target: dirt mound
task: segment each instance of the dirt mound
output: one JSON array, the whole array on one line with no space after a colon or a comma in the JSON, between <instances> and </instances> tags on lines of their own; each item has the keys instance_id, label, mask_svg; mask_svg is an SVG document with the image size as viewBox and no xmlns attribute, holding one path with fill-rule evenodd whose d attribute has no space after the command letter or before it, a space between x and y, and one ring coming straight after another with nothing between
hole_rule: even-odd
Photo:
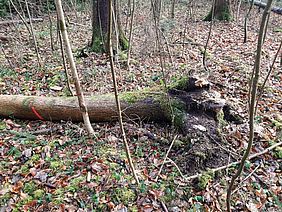
<instances>
[{"instance_id":1,"label":"dirt mound","mask_svg":"<svg viewBox=\"0 0 282 212\"><path fill-rule=\"evenodd\" d=\"M204 113L195 113L191 114L187 114L186 121L186 130L182 139L182 143L181 147L175 147L173 150L173 157L175 162L177 163L183 174L192 175L196 174L209 168L213 168L222 166L227 164L229 159L229 153L221 147L221 140L219 136L218 129L218 123L211 117Z\"/></svg>"}]
</instances>

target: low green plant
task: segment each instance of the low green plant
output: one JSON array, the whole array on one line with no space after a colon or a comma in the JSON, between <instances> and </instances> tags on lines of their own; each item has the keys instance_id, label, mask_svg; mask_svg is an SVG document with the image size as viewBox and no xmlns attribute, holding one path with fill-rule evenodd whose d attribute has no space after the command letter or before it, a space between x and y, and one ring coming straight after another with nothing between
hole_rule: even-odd
<instances>
[{"instance_id":1,"label":"low green plant","mask_svg":"<svg viewBox=\"0 0 282 212\"><path fill-rule=\"evenodd\" d=\"M0 121L0 130L2 130L6 129L6 123L4 121Z\"/></svg>"},{"instance_id":2,"label":"low green plant","mask_svg":"<svg viewBox=\"0 0 282 212\"><path fill-rule=\"evenodd\" d=\"M126 205L128 205L128 204L133 202L136 198L136 195L130 188L124 187L120 188L116 188L113 192L113 198L115 198L117 204L118 203L122 203Z\"/></svg>"},{"instance_id":3,"label":"low green plant","mask_svg":"<svg viewBox=\"0 0 282 212\"><path fill-rule=\"evenodd\" d=\"M31 194L36 190L36 184L32 181L30 182L26 182L24 185L23 189L24 193L26 193L30 195Z\"/></svg>"},{"instance_id":4,"label":"low green plant","mask_svg":"<svg viewBox=\"0 0 282 212\"><path fill-rule=\"evenodd\" d=\"M14 158L15 159L19 159L17 158L21 157L22 152L21 154L21 152L17 147L14 146L10 147L10 148L7 153L8 156L13 156Z\"/></svg>"},{"instance_id":5,"label":"low green plant","mask_svg":"<svg viewBox=\"0 0 282 212\"><path fill-rule=\"evenodd\" d=\"M0 17L5 17L9 11L9 1L7 0L0 0Z\"/></svg>"},{"instance_id":6,"label":"low green plant","mask_svg":"<svg viewBox=\"0 0 282 212\"><path fill-rule=\"evenodd\" d=\"M38 189L34 191L33 194L34 199L40 200L41 198L42 200L42 196L43 197L45 193L44 190L40 189Z\"/></svg>"},{"instance_id":7,"label":"low green plant","mask_svg":"<svg viewBox=\"0 0 282 212\"><path fill-rule=\"evenodd\" d=\"M76 178L75 178L71 180L69 184L66 188L68 191L73 192L74 192L78 191L81 186L81 184L85 179L85 177L81 176Z\"/></svg>"},{"instance_id":8,"label":"low green plant","mask_svg":"<svg viewBox=\"0 0 282 212\"><path fill-rule=\"evenodd\" d=\"M17 72L15 70L7 68L1 65L0 66L0 79L6 77L12 77L17 76ZM0 7L1 9L1 4Z\"/></svg>"}]
</instances>

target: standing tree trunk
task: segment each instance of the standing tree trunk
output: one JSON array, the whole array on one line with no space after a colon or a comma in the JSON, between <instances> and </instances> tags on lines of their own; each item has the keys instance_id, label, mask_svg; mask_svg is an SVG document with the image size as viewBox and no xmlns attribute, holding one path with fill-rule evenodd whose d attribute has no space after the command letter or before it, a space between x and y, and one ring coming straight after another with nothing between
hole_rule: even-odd
<instances>
[{"instance_id":1,"label":"standing tree trunk","mask_svg":"<svg viewBox=\"0 0 282 212\"><path fill-rule=\"evenodd\" d=\"M232 17L230 7L230 1L228 0L217 0L215 1L214 12L214 18L220 20L231 21L232 19ZM204 20L205 21L211 21L212 17L212 8L211 10Z\"/></svg>"},{"instance_id":2,"label":"standing tree trunk","mask_svg":"<svg viewBox=\"0 0 282 212\"><path fill-rule=\"evenodd\" d=\"M90 47L92 51L97 52L106 52L107 46L107 41L109 18L109 9L108 11L109 0L93 0L92 9L92 37ZM112 35L118 37L119 42L118 45L119 45L121 50L125 50L128 49L128 42L121 27L120 19L119 14L117 8L118 3L117 0L114 0L114 9L115 19L113 19L113 22L116 21L116 23L113 23L113 26L117 26L115 30L115 35Z\"/></svg>"},{"instance_id":3,"label":"standing tree trunk","mask_svg":"<svg viewBox=\"0 0 282 212\"><path fill-rule=\"evenodd\" d=\"M57 14L57 16L60 27L61 34L64 42L65 43L66 51L69 61L70 65L70 69L71 69L75 84L76 93L78 100L79 108L86 128L89 135L94 135L94 131L91 125L88 113L87 105L86 105L83 92L81 88L80 81L78 75L71 48L66 27L61 0L56 0L55 2Z\"/></svg>"}]
</instances>

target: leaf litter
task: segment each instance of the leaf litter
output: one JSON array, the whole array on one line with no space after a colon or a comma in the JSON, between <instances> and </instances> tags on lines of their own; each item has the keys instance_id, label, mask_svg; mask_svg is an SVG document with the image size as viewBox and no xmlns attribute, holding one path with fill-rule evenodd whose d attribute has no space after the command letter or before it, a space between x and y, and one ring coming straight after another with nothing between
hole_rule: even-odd
<instances>
[{"instance_id":1,"label":"leaf litter","mask_svg":"<svg viewBox=\"0 0 282 212\"><path fill-rule=\"evenodd\" d=\"M167 161L157 182L155 179L175 132L170 126L133 120L125 123L126 132L141 185L137 188L131 175L123 148L117 123L104 123L92 124L98 136L94 139L87 137L82 124L62 121L57 123L37 121L23 121L12 119L0 119L0 200L1 210L13 211L44 211L55 210L86 211L90 210L111 211L161 211L167 209L171 211L201 210L212 211L224 210L227 183L235 167L213 174L206 169L225 165L240 158L247 141L248 126L247 120L248 80L253 67L259 21L261 16L256 10L252 13L249 22L248 43L243 43L243 15L248 7L242 6L239 21L228 23L214 22L211 39L208 46L207 65L212 72L208 79L219 94L233 106L245 120L243 124L225 123L220 127L221 140L210 142L213 138L204 133L208 122L204 117L199 121L191 119L191 126L196 134L193 138L184 134L179 136L168 156L177 166ZM172 21L164 16L161 21L163 33L167 40L173 61L169 62L169 56L165 50L158 50L155 46L153 22L149 20L143 11L149 11L145 4L141 4L136 9L136 19L133 43L132 61L130 72L121 64L118 73L119 91L128 91L162 84L162 77L158 53L162 54L166 62L165 70L168 82L172 82L179 77L188 76L192 73L203 74L202 57L204 44L207 38L209 23L200 21L208 12L209 7L206 3L198 2L194 17L188 17L184 11L187 7L177 7L176 20ZM40 51L45 63L44 70L37 71L36 56L29 42L28 33L23 25L16 25L21 37L15 35L15 29L11 26L0 29L8 36L12 37L12 41L2 46L15 68L10 69L6 60L1 54L0 94L40 95L45 96L65 96L66 80L60 57L59 44L52 54L47 37L48 20L41 23L34 23L39 43ZM281 192L281 147L272 152L259 157L247 164L238 189L233 196L235 210L261 211L280 211L282 206ZM276 61L274 71L262 96L258 109L256 139L251 153L259 152L270 146L281 132L281 106L282 84L281 65ZM84 58L75 57L83 87L87 95L106 93L112 92L110 68L106 55L88 53L88 57ZM282 24L280 15L272 14L265 42L261 70L264 78L282 36L282 32L277 30ZM69 24L69 31L74 52L78 53L81 48L86 46L91 36L91 29ZM188 176L205 171L204 177L198 178L188 183L183 181L179 171ZM90 26L90 19L82 12L79 21ZM255 171L250 177L246 178L254 169ZM45 32L47 36L39 36Z\"/></svg>"}]
</instances>

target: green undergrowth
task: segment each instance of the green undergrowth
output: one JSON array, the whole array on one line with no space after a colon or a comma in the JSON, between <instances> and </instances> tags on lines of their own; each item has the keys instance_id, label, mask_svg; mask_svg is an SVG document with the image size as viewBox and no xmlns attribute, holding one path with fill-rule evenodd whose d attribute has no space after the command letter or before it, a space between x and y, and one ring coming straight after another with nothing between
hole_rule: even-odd
<instances>
[{"instance_id":1,"label":"green undergrowth","mask_svg":"<svg viewBox=\"0 0 282 212\"><path fill-rule=\"evenodd\" d=\"M160 194L159 198L168 204L178 197L177 188L179 187L174 181L179 174L176 168L169 168L170 171L165 174L166 178L161 178L157 181L149 180L147 176L142 174L143 172L148 173L154 172L160 168L149 162L143 169L136 164L137 169L141 171L139 175L141 183L139 187L136 185L133 177L128 171L128 167L126 154L121 143L113 142L102 135L99 139L93 139L86 136L81 136L73 129L65 129L64 134L60 135L53 134L52 136L42 135L37 135L30 139L31 133L23 133L11 131L6 131L5 134L7 138L5 142L4 159L0 161L0 170L10 177L14 177L14 182L8 181L0 186L4 189L3 195L0 196L0 202L1 206L7 205L11 198L15 199L15 206L14 211L21 211L25 208L31 211L43 205L48 204L50 208L59 208L61 204L67 204L71 201L75 207L87 210L94 208L100 211L108 211L110 203L116 205L122 204L128 207L128 211L138 211L137 199L155 192ZM132 154L134 161L140 161L150 155L156 158L163 158L165 153L160 148L158 143L150 144L146 141L139 143L134 137L130 139L139 144ZM48 178L48 186L44 186ZM12 190L18 190L13 193ZM181 195L187 196L187 193ZM21 198L18 197L22 193Z\"/></svg>"}]
</instances>

